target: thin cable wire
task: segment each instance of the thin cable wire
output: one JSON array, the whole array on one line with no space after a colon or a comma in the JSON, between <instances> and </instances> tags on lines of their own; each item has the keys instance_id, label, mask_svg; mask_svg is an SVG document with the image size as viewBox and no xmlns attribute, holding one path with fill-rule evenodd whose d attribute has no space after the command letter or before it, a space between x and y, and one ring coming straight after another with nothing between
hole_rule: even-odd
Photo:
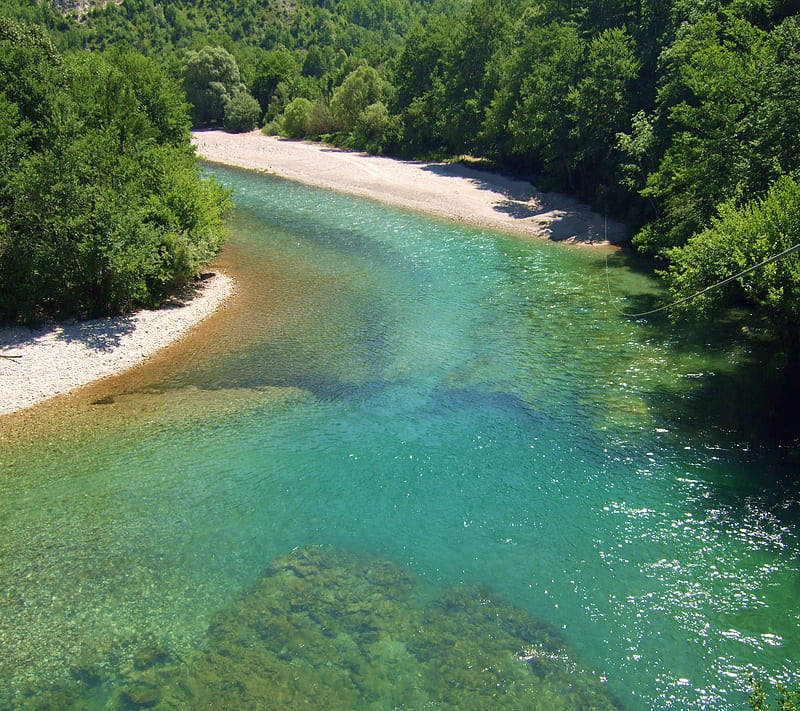
<instances>
[{"instance_id":1,"label":"thin cable wire","mask_svg":"<svg viewBox=\"0 0 800 711\"><path fill-rule=\"evenodd\" d=\"M637 318L652 315L692 300L724 285L740 278L756 270L788 255L800 249L800 242L782 252L721 281L711 285L697 292L668 304L655 309L639 313L628 313L618 308L612 297L608 264L608 254L606 254L606 271L609 299L612 305L621 315L632 318Z\"/></svg>"}]
</instances>

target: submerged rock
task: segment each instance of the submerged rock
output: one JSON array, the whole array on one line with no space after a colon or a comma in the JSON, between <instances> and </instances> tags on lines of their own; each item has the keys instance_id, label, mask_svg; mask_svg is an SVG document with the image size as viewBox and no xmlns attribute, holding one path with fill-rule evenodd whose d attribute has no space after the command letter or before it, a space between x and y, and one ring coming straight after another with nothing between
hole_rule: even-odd
<instances>
[{"instance_id":1,"label":"submerged rock","mask_svg":"<svg viewBox=\"0 0 800 711\"><path fill-rule=\"evenodd\" d=\"M141 683L134 683L124 687L122 694L125 701L134 708L149 708L154 707L159 700L161 696L159 689L149 685Z\"/></svg>"},{"instance_id":2,"label":"submerged rock","mask_svg":"<svg viewBox=\"0 0 800 711\"><path fill-rule=\"evenodd\" d=\"M449 709L461 711L610 711L620 708L596 676L584 670L554 628L480 587L457 587L444 590L434 600L422 603L411 574L394 563L327 548L307 547L275 560L236 602L216 615L201 645L192 654L172 654L150 640L135 648L115 676L102 680L105 709L209 710L222 709L252 710L314 708L330 711ZM84 683L85 697L56 688L24 709L87 709L92 690Z\"/></svg>"},{"instance_id":3,"label":"submerged rock","mask_svg":"<svg viewBox=\"0 0 800 711\"><path fill-rule=\"evenodd\" d=\"M169 659L169 653L159 645L148 645L136 650L133 655L133 664L135 669L139 670L143 670L158 664L165 664Z\"/></svg>"},{"instance_id":4,"label":"submerged rock","mask_svg":"<svg viewBox=\"0 0 800 711\"><path fill-rule=\"evenodd\" d=\"M213 622L207 643L190 665L189 678L180 686L186 708L293 708L310 705L331 710L449 708L463 710L531 709L608 711L619 708L597 677L583 670L552 627L479 588L450 588L426 606L415 600L413 580L407 571L387 561L365 559L342 551L305 547L275 561L248 592Z\"/></svg>"}]
</instances>

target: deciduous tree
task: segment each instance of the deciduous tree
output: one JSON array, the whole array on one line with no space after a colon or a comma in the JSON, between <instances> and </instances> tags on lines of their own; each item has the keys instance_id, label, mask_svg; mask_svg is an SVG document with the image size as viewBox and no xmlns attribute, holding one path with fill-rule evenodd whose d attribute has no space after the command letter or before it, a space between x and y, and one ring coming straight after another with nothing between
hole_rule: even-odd
<instances>
[{"instance_id":1,"label":"deciduous tree","mask_svg":"<svg viewBox=\"0 0 800 711\"><path fill-rule=\"evenodd\" d=\"M183 85L192 108L191 113L194 125L199 127L208 126L220 126L224 123L227 108L234 99L248 94L246 87L241 80L238 66L232 54L222 47L206 46L197 51L191 50L187 51L184 58L184 66Z\"/></svg>"},{"instance_id":2,"label":"deciduous tree","mask_svg":"<svg viewBox=\"0 0 800 711\"><path fill-rule=\"evenodd\" d=\"M154 62L128 50L109 53L78 53L61 58L25 27L0 23L0 132L8 141L1 150L14 159L0 179L0 320L127 311L140 305L157 306L174 288L198 276L201 267L213 259L222 239L221 215L227 203L228 194L212 181L202 180L189 141L187 107L180 91ZM34 104L11 88L20 72L43 100Z\"/></svg>"}]
</instances>

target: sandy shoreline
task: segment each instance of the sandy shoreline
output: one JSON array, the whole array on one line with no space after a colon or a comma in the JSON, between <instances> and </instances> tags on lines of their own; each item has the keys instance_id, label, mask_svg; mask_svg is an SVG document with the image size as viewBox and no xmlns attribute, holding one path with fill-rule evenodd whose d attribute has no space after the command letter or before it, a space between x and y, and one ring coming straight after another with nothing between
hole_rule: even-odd
<instances>
[{"instance_id":1,"label":"sandy shoreline","mask_svg":"<svg viewBox=\"0 0 800 711\"><path fill-rule=\"evenodd\" d=\"M576 200L559 194L541 192L528 182L458 164L404 161L343 151L326 145L303 141L291 141L263 135L258 130L245 134L230 134L220 131L199 131L192 134L198 157L208 161L269 173L295 181L362 197L450 219L526 236L588 244L619 243L627 238L622 224L604 218Z\"/></svg>"},{"instance_id":2,"label":"sandy shoreline","mask_svg":"<svg viewBox=\"0 0 800 711\"><path fill-rule=\"evenodd\" d=\"M523 236L589 244L618 243L626 238L623 225L605 219L569 197L540 192L530 183L456 164L411 162L347 152L320 144L267 137L257 131L245 134L229 134L219 131L201 131L192 136L200 159L270 173L298 182L372 199L449 219L509 232ZM179 339L220 306L233 291L232 279L220 273L202 282L188 299L174 302L157 311L143 311L118 318L49 326L35 331L17 327L0 330L0 415L14 412L133 367Z\"/></svg>"},{"instance_id":3,"label":"sandy shoreline","mask_svg":"<svg viewBox=\"0 0 800 711\"><path fill-rule=\"evenodd\" d=\"M216 310L234 292L233 280L220 271L189 290L184 298L174 298L159 310L144 310L125 316L51 325L32 330L24 327L11 327L0 330L0 415L23 409L106 377L118 374L142 362L163 348L176 342L192 328Z\"/></svg>"}]
</instances>

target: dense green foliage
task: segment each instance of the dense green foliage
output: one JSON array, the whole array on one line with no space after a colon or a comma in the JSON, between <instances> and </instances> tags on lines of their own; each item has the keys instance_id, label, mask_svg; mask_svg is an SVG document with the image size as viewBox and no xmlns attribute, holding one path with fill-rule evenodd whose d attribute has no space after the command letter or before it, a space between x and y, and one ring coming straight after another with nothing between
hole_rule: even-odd
<instances>
[{"instance_id":1,"label":"dense green foliage","mask_svg":"<svg viewBox=\"0 0 800 711\"><path fill-rule=\"evenodd\" d=\"M206 46L198 51L190 50L183 57L183 87L190 105L193 124L197 127L224 125L231 132L251 130L257 126L262 113L257 101L251 96L241 79L236 59L225 48Z\"/></svg>"},{"instance_id":2,"label":"dense green foliage","mask_svg":"<svg viewBox=\"0 0 800 711\"><path fill-rule=\"evenodd\" d=\"M666 275L669 284L678 293L694 293L711 284L743 271L800 242L800 185L791 177L783 176L774 183L765 196L739 205L732 199L718 207L718 216L712 219L710 226L690 237L685 245L670 250L671 266ZM755 271L726 287L735 293L736 301L746 299L752 303L769 307L776 320L787 329L794 327L800 318L800 258L793 254ZM691 310L710 315L730 295L719 289L691 301Z\"/></svg>"},{"instance_id":3,"label":"dense green foliage","mask_svg":"<svg viewBox=\"0 0 800 711\"><path fill-rule=\"evenodd\" d=\"M138 305L157 305L175 288L199 276L200 267L212 260L221 243L221 215L228 197L215 183L201 180L189 142L187 109L181 92L154 62L127 49L100 54L78 53L61 57L38 27L21 25L0 17L0 141L5 169L0 176L0 320L127 311Z\"/></svg>"},{"instance_id":4,"label":"dense green foliage","mask_svg":"<svg viewBox=\"0 0 800 711\"><path fill-rule=\"evenodd\" d=\"M800 9L790 0L542 0L304 0L297 3L224 0L211 6L186 0L124 0L92 8L77 22L32 0L0 0L2 11L44 27L58 48L104 48L125 43L158 60L187 93L193 124L246 132L258 124L285 136L318 138L347 147L408 157L475 155L536 179L543 187L572 191L604 212L626 220L635 232L634 244L657 258L675 297L683 296L785 247L795 234L764 223L772 190L786 191L800 170ZM700 318L732 304L748 304L770 318L778 331L799 342L790 295L798 290L794 256L785 263L710 297L687 303L680 313Z\"/></svg>"},{"instance_id":5,"label":"dense green foliage","mask_svg":"<svg viewBox=\"0 0 800 711\"><path fill-rule=\"evenodd\" d=\"M240 132L259 124L290 137L314 137L349 147L408 157L475 155L536 179L544 187L571 191L604 211L630 223L637 247L657 257L676 298L779 250L793 237L763 224L773 189L786 191L800 170L800 10L792 0L561 0L305 0L295 3L224 0L211 6L186 0L130 0L94 7L77 23L32 0L1 0L6 13L45 26L58 48L103 48L124 42L160 60L168 73L185 87L195 126L222 126ZM790 295L797 291L795 257L770 271L772 286L754 287L768 273L685 306L682 313L698 318L731 304L747 304L769 317L780 332L796 331Z\"/></svg>"},{"instance_id":6,"label":"dense green foliage","mask_svg":"<svg viewBox=\"0 0 800 711\"><path fill-rule=\"evenodd\" d=\"M393 72L396 100L392 108L402 121L403 141L397 144L412 154L474 154L538 179L539 184L576 193L602 211L623 218L634 228L636 246L660 259L675 298L685 296L796 243L785 197L800 166L800 20L792 3L739 0L734 2L662 1L579 3L474 0L454 27L433 18L412 28ZM795 343L799 339L793 295L800 286L794 255L711 298L686 303L681 313L695 317L710 315L729 305L747 304L768 317L779 336ZM777 227L767 204L776 204L783 223Z\"/></svg>"}]
</instances>

